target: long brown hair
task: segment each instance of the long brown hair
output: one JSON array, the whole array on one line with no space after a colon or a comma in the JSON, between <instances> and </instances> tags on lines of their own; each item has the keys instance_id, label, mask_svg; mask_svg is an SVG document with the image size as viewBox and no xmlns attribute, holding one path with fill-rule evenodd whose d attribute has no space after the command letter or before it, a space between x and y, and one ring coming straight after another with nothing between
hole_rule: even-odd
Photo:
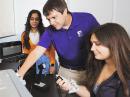
<instances>
[{"instance_id":1,"label":"long brown hair","mask_svg":"<svg viewBox=\"0 0 130 97\"><path fill-rule=\"evenodd\" d=\"M117 73L120 79L123 86L124 93L126 96L127 97L129 96L129 92L127 80L130 79L130 47L129 42L130 44L130 39L128 34L124 28L120 25L115 23L107 23L103 25L102 25L93 31L90 35L95 34L98 40L104 45L109 48L113 59L116 66ZM102 70L104 61L98 60L97 61L94 57L94 55L90 50L90 54L88 60L87 75L89 83L89 88L91 89L95 83L98 77Z\"/></svg>"}]
</instances>

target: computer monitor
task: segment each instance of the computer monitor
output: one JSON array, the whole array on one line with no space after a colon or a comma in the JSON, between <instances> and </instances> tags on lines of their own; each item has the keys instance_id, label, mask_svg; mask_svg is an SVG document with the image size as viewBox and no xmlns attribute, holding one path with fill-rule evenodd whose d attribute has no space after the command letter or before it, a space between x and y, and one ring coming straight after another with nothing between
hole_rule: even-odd
<instances>
[{"instance_id":1,"label":"computer monitor","mask_svg":"<svg viewBox=\"0 0 130 97\"><path fill-rule=\"evenodd\" d=\"M14 41L10 42L0 43L0 59L1 59L13 56L17 55L22 53L22 46L21 41Z\"/></svg>"}]
</instances>

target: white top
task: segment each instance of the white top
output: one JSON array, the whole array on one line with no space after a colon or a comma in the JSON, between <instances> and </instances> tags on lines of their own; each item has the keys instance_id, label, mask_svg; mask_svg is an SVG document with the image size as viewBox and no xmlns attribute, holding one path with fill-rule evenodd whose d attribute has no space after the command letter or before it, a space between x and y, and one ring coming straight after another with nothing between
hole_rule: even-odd
<instances>
[{"instance_id":1,"label":"white top","mask_svg":"<svg viewBox=\"0 0 130 97\"><path fill-rule=\"evenodd\" d=\"M29 37L31 40L33 44L37 44L39 41L40 36L38 32L32 32L30 31Z\"/></svg>"}]
</instances>

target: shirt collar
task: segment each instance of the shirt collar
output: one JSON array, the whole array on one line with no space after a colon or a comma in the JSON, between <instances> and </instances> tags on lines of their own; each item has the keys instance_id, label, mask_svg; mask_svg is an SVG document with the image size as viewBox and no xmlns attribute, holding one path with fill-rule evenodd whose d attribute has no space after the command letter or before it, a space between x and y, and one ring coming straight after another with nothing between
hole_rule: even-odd
<instances>
[{"instance_id":1,"label":"shirt collar","mask_svg":"<svg viewBox=\"0 0 130 97\"><path fill-rule=\"evenodd\" d=\"M62 27L62 30L67 30L75 28L75 26L79 25L78 24L77 19L79 19L75 16L77 15L73 13L69 13L72 17L72 21L69 28L67 29L63 29Z\"/></svg>"},{"instance_id":2,"label":"shirt collar","mask_svg":"<svg viewBox=\"0 0 130 97\"><path fill-rule=\"evenodd\" d=\"M72 21L70 26L69 29L73 29L74 27L78 25L78 21L77 23L78 19L74 13L70 13L72 17Z\"/></svg>"}]
</instances>

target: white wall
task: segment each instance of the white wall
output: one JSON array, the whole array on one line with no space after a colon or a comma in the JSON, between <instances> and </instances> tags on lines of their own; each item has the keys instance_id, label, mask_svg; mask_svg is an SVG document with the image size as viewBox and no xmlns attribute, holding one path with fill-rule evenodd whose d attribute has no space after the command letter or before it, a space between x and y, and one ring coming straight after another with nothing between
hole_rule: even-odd
<instances>
[{"instance_id":1,"label":"white wall","mask_svg":"<svg viewBox=\"0 0 130 97\"><path fill-rule=\"evenodd\" d=\"M1 0L0 3L0 38L3 37L11 35L15 35L15 31L14 28L15 30L14 25L14 6L13 8L14 5L13 0Z\"/></svg>"},{"instance_id":2,"label":"white wall","mask_svg":"<svg viewBox=\"0 0 130 97\"><path fill-rule=\"evenodd\" d=\"M88 12L93 14L100 23L103 23L107 22L112 21L113 13L113 0L68 0L68 5L70 10L73 11Z\"/></svg>"},{"instance_id":3,"label":"white wall","mask_svg":"<svg viewBox=\"0 0 130 97\"><path fill-rule=\"evenodd\" d=\"M130 9L129 11L130 7L130 0L115 0L114 4L113 17L113 22L116 22L122 24L128 32L130 36Z\"/></svg>"}]
</instances>

